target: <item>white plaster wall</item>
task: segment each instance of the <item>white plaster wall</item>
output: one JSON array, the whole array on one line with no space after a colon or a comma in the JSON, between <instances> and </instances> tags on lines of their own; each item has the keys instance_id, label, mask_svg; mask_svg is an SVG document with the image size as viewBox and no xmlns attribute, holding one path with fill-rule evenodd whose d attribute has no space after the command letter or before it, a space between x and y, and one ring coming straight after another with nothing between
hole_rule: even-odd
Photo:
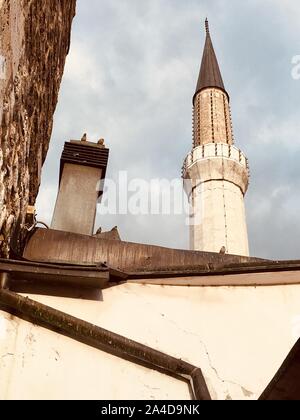
<instances>
[{"instance_id":1,"label":"white plaster wall","mask_svg":"<svg viewBox=\"0 0 300 420\"><path fill-rule=\"evenodd\" d=\"M257 399L268 384L300 335L300 286L246 287L192 287L150 286L138 284L124 284L103 291L103 301L96 302L47 297L34 297L40 301L47 304L184 360L202 368L213 399ZM172 398L188 398L186 385L154 372L148 371L70 340L1 313L0 330L0 399L13 398Z\"/></svg>"},{"instance_id":2,"label":"white plaster wall","mask_svg":"<svg viewBox=\"0 0 300 420\"><path fill-rule=\"evenodd\" d=\"M98 400L111 399L145 399L149 400L162 399L190 399L189 386L184 382L179 381L157 372L128 362L26 322L0 312L0 400L19 399L23 400L32 399L38 400L77 399ZM66 301L62 302L63 310L67 310L66 304L71 303ZM96 306L101 311L101 303ZM54 304L51 298L49 303ZM84 307L88 310L88 304ZM74 311L78 313L78 308Z\"/></svg>"},{"instance_id":3,"label":"white plaster wall","mask_svg":"<svg viewBox=\"0 0 300 420\"><path fill-rule=\"evenodd\" d=\"M248 256L249 248L244 199L249 183L249 171L247 159L239 149L232 145L208 143L193 149L186 159L183 170L183 178L191 181L193 192L189 199L193 200L192 204L194 220L190 229L190 249L195 250L213 252L220 252L221 248L225 247L227 253Z\"/></svg>"},{"instance_id":4,"label":"white plaster wall","mask_svg":"<svg viewBox=\"0 0 300 420\"><path fill-rule=\"evenodd\" d=\"M249 254L248 238L244 200L243 195L239 187L232 183L224 180L204 182L195 188L193 195L193 205L195 216L194 225L191 226L191 249L212 252L220 252L221 248L225 246L227 253L248 256Z\"/></svg>"}]
</instances>

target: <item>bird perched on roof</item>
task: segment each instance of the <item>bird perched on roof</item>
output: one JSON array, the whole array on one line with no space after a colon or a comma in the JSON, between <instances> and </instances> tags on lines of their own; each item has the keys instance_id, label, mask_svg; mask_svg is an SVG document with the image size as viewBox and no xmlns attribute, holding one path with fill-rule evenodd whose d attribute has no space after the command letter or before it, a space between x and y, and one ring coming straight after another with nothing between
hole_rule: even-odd
<instances>
[{"instance_id":1,"label":"bird perched on roof","mask_svg":"<svg viewBox=\"0 0 300 420\"><path fill-rule=\"evenodd\" d=\"M99 138L98 145L104 146L104 141L105 141L102 137L100 140Z\"/></svg>"},{"instance_id":2,"label":"bird perched on roof","mask_svg":"<svg viewBox=\"0 0 300 420\"><path fill-rule=\"evenodd\" d=\"M224 255L225 253L226 255L226 250L225 246L223 246L220 251L220 254Z\"/></svg>"},{"instance_id":3,"label":"bird perched on roof","mask_svg":"<svg viewBox=\"0 0 300 420\"><path fill-rule=\"evenodd\" d=\"M81 141L87 141L87 135L85 132L81 139Z\"/></svg>"}]
</instances>

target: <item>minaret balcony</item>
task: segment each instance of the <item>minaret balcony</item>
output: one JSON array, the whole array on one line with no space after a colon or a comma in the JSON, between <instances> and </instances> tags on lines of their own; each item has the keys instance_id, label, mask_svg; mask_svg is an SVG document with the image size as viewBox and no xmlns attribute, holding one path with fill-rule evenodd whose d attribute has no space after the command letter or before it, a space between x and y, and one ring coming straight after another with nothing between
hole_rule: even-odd
<instances>
[{"instance_id":1,"label":"minaret balcony","mask_svg":"<svg viewBox=\"0 0 300 420\"><path fill-rule=\"evenodd\" d=\"M235 146L222 143L209 143L195 147L185 160L182 170L182 177L185 179L191 179L194 185L194 186L210 180L226 180L239 186L244 194L245 194L248 188L250 174L248 160L244 153Z\"/></svg>"}]
</instances>

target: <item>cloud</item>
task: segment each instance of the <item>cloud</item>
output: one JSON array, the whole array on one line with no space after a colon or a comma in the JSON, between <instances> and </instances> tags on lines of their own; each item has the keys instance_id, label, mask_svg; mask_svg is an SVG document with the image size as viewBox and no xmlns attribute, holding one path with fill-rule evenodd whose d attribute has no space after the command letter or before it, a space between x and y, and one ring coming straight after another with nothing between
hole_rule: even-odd
<instances>
[{"instance_id":1,"label":"cloud","mask_svg":"<svg viewBox=\"0 0 300 420\"><path fill-rule=\"evenodd\" d=\"M226 86L230 94L236 143L249 156L251 171L251 183L246 201L251 249L251 254L269 258L299 258L300 224L298 217L300 210L299 187L300 112L299 101L300 82L291 77L292 57L300 53L298 27L300 8L297 0L238 1L158 0L146 1L130 0L78 0L77 15L74 23L71 50L68 58L49 152L43 175L43 180L38 204L39 216L49 222L54 204L58 180L59 160L64 141L74 138L80 138L83 132L88 132L92 141L104 136L111 152L107 177L116 178L119 170L127 170L130 177L171 178L180 177L182 161L191 148L191 104L199 69L204 39L204 18L209 17L212 36ZM99 216L96 224L108 228L118 225L123 239L188 249L188 229L185 223L185 216L138 216Z\"/></svg>"}]
</instances>

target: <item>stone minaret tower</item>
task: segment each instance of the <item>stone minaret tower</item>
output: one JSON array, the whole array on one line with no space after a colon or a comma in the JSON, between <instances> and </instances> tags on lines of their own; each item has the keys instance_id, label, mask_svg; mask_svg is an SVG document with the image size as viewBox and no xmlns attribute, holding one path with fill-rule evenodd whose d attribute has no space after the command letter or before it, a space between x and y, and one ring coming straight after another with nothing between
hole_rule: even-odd
<instances>
[{"instance_id":1,"label":"stone minaret tower","mask_svg":"<svg viewBox=\"0 0 300 420\"><path fill-rule=\"evenodd\" d=\"M200 73L193 101L193 150L186 158L183 169L183 179L192 181L185 184L191 186L187 188L192 211L190 234L191 249L212 252L223 252L240 255L249 256L248 238L244 202L244 196L247 190L249 181L249 171L247 157L234 145L234 141L228 93L225 89L209 31L208 21L206 19L206 39Z\"/></svg>"}]
</instances>

